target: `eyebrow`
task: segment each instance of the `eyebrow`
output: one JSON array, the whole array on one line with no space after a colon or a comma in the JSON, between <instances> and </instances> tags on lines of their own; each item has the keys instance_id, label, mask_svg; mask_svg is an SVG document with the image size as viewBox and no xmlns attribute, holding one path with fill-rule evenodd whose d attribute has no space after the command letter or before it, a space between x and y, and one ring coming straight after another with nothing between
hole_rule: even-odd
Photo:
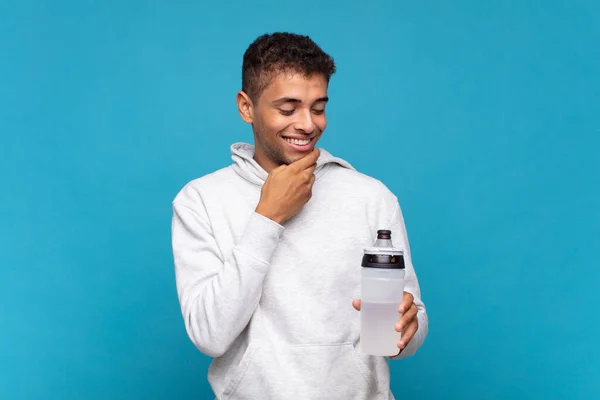
<instances>
[{"instance_id":1,"label":"eyebrow","mask_svg":"<svg viewBox=\"0 0 600 400\"><path fill-rule=\"evenodd\" d=\"M286 103L301 103L303 102L299 99L294 98L290 97L283 97L272 102L273 104L278 105ZM315 102L315 103L320 102L328 102L329 99L326 95L325 97L318 98Z\"/></svg>"}]
</instances>

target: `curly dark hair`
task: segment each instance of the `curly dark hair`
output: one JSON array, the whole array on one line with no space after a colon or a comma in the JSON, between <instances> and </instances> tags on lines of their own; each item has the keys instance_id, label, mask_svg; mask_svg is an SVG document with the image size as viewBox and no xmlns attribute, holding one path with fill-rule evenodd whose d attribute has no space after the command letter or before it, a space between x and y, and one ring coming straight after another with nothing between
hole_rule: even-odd
<instances>
[{"instance_id":1,"label":"curly dark hair","mask_svg":"<svg viewBox=\"0 0 600 400\"><path fill-rule=\"evenodd\" d=\"M275 74L285 72L300 73L308 77L314 74L322 74L328 83L336 68L333 58L325 52L308 36L285 32L277 32L260 36L248 47L243 56L242 75L242 90L249 95L254 102L269 84Z\"/></svg>"}]
</instances>

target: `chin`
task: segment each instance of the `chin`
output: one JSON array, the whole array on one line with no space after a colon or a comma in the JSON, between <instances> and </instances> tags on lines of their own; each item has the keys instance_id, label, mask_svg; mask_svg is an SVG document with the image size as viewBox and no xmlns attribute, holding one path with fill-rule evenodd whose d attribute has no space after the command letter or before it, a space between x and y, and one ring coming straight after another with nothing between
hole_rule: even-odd
<instances>
[{"instance_id":1,"label":"chin","mask_svg":"<svg viewBox=\"0 0 600 400\"><path fill-rule=\"evenodd\" d=\"M314 147L311 147L310 150L300 152L294 151L288 151L284 153L283 159L285 160L286 164L290 164L299 160L303 158L309 154L314 150Z\"/></svg>"},{"instance_id":2,"label":"chin","mask_svg":"<svg viewBox=\"0 0 600 400\"><path fill-rule=\"evenodd\" d=\"M292 155L294 156L290 156L286 157L286 161L285 164L288 165L293 163L303 158L305 156L301 155Z\"/></svg>"}]
</instances>

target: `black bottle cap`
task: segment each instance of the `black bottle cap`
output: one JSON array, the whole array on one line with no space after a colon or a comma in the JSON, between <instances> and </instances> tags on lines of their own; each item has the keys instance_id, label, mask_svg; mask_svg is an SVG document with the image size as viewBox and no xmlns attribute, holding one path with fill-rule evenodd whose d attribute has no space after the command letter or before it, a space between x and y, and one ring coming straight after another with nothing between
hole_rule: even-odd
<instances>
[{"instance_id":1,"label":"black bottle cap","mask_svg":"<svg viewBox=\"0 0 600 400\"><path fill-rule=\"evenodd\" d=\"M361 265L367 268L375 268L398 269L405 269L405 264L403 255L394 255L372 254L364 254Z\"/></svg>"},{"instance_id":2,"label":"black bottle cap","mask_svg":"<svg viewBox=\"0 0 600 400\"><path fill-rule=\"evenodd\" d=\"M378 230L377 233L377 239L380 239L387 240L391 239L391 231L389 230Z\"/></svg>"}]
</instances>

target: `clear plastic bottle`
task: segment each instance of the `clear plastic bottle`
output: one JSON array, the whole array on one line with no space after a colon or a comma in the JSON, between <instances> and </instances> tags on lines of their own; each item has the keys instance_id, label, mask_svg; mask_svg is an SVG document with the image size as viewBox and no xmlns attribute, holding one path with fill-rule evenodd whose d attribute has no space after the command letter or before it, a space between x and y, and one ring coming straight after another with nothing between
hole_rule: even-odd
<instances>
[{"instance_id":1,"label":"clear plastic bottle","mask_svg":"<svg viewBox=\"0 0 600 400\"><path fill-rule=\"evenodd\" d=\"M390 230L378 230L377 239L373 246L365 248L362 262L361 281L361 351L367 354L379 356L395 356L398 352L397 343L400 339L400 333L395 330L395 326L401 316L398 310L403 298L405 268L403 251L393 247Z\"/></svg>"}]
</instances>

